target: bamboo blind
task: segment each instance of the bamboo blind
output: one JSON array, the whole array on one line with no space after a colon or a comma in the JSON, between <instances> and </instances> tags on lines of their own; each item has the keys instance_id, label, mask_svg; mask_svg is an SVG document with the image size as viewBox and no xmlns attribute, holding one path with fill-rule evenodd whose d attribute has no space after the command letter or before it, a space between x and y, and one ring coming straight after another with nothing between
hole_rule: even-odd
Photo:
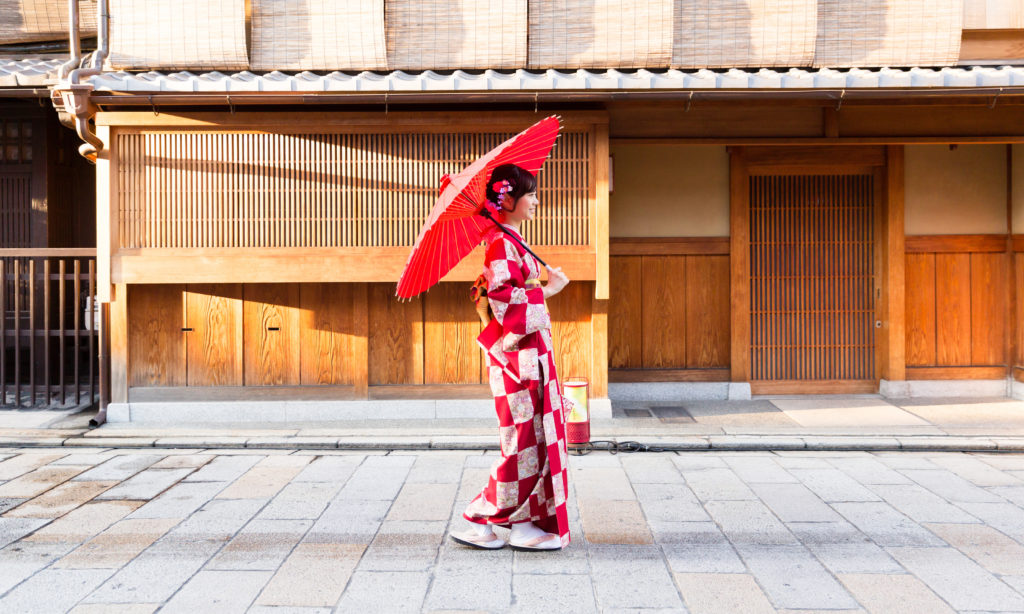
<instances>
[{"instance_id":1,"label":"bamboo blind","mask_svg":"<svg viewBox=\"0 0 1024 614\"><path fill-rule=\"evenodd\" d=\"M118 135L120 247L128 248L222 248L411 246L436 199L441 175L458 171L511 135L492 133L420 134L303 134L155 132ZM590 132L564 132L539 176L541 204L537 219L523 227L527 238L536 245L590 245Z\"/></svg>"},{"instance_id":2,"label":"bamboo blind","mask_svg":"<svg viewBox=\"0 0 1024 614\"><path fill-rule=\"evenodd\" d=\"M673 0L529 0L529 68L668 68L672 55L673 19Z\"/></svg>"},{"instance_id":3,"label":"bamboo blind","mask_svg":"<svg viewBox=\"0 0 1024 614\"><path fill-rule=\"evenodd\" d=\"M758 67L781 66L810 66L814 56L817 25L817 0L676 0L675 8L672 68Z\"/></svg>"},{"instance_id":4,"label":"bamboo blind","mask_svg":"<svg viewBox=\"0 0 1024 614\"><path fill-rule=\"evenodd\" d=\"M285 0L252 0L252 65L255 70L387 70L387 64L384 29L384 0L348 0L341 2L326 0L307 0L300 2Z\"/></svg>"},{"instance_id":5,"label":"bamboo blind","mask_svg":"<svg viewBox=\"0 0 1024 614\"><path fill-rule=\"evenodd\" d=\"M109 67L116 69L165 69L242 70L248 67L245 24L245 0L179 0L175 1L129 0L110 0L110 46Z\"/></svg>"},{"instance_id":6,"label":"bamboo blind","mask_svg":"<svg viewBox=\"0 0 1024 614\"><path fill-rule=\"evenodd\" d=\"M393 0L386 3L385 13L388 67L393 70L504 69L515 69L525 66L527 58L527 0Z\"/></svg>"},{"instance_id":7,"label":"bamboo blind","mask_svg":"<svg viewBox=\"0 0 1024 614\"><path fill-rule=\"evenodd\" d=\"M959 59L963 13L963 0L871 0L864 2L851 2L847 0L818 0L817 40L815 49L814 66L821 67L925 66L955 65Z\"/></svg>"},{"instance_id":8,"label":"bamboo blind","mask_svg":"<svg viewBox=\"0 0 1024 614\"><path fill-rule=\"evenodd\" d=\"M68 0L0 0L0 44L8 44L67 39L69 30L68 16L69 16ZM80 28L82 36L96 36L97 28L97 7L96 0L80 0L79 5Z\"/></svg>"},{"instance_id":9,"label":"bamboo blind","mask_svg":"<svg viewBox=\"0 0 1024 614\"><path fill-rule=\"evenodd\" d=\"M1016 1L998 0L964 0L964 29L1024 29L1024 3Z\"/></svg>"},{"instance_id":10,"label":"bamboo blind","mask_svg":"<svg viewBox=\"0 0 1024 614\"><path fill-rule=\"evenodd\" d=\"M873 287L874 237L874 178L870 175L819 175L811 176L751 176L750 181L751 360L754 380L870 380L875 378L875 351Z\"/></svg>"}]
</instances>

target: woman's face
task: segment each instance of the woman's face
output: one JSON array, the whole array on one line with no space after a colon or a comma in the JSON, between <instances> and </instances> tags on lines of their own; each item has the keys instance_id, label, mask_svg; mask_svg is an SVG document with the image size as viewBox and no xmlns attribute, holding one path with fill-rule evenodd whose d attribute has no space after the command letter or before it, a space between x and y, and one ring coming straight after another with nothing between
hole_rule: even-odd
<instances>
[{"instance_id":1,"label":"woman's face","mask_svg":"<svg viewBox=\"0 0 1024 614\"><path fill-rule=\"evenodd\" d=\"M526 221L533 220L536 215L536 209L539 202L537 197L536 190L525 194L518 199L515 203L513 211L505 211L505 218L507 222L514 223L519 223Z\"/></svg>"}]
</instances>

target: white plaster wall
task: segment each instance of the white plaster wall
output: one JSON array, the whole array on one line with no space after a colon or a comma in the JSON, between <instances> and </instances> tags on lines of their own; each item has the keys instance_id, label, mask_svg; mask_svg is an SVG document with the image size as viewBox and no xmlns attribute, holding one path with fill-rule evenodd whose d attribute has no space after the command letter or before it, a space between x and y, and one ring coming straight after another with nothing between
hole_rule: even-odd
<instances>
[{"instance_id":1,"label":"white plaster wall","mask_svg":"<svg viewBox=\"0 0 1024 614\"><path fill-rule=\"evenodd\" d=\"M724 146L640 144L614 145L610 148L613 156L613 192L610 198L610 237L697 237L729 235L729 158Z\"/></svg>"},{"instance_id":2,"label":"white plaster wall","mask_svg":"<svg viewBox=\"0 0 1024 614\"><path fill-rule=\"evenodd\" d=\"M905 231L907 235L956 234L1001 234L1006 232L1006 145L960 145L953 149L946 145L915 145L905 147Z\"/></svg>"}]
</instances>

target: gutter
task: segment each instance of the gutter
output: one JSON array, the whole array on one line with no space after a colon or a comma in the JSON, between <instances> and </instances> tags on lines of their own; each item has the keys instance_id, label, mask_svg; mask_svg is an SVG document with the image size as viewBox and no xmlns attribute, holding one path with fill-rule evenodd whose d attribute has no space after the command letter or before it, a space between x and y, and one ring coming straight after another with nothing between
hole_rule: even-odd
<instances>
[{"instance_id":1,"label":"gutter","mask_svg":"<svg viewBox=\"0 0 1024 614\"><path fill-rule=\"evenodd\" d=\"M161 106L224 106L307 105L463 103L514 102L525 103L647 101L675 101L688 103L762 100L767 101L790 101L799 100L840 105L854 101L895 101L911 105L967 98L981 98L991 107L998 103L1024 103L1024 86L995 86L991 87L941 88L776 89L604 90L492 91L487 90L431 92L422 91L342 92L160 92L118 92L102 90L92 93L94 104L105 106L142 106L154 108Z\"/></svg>"}]
</instances>

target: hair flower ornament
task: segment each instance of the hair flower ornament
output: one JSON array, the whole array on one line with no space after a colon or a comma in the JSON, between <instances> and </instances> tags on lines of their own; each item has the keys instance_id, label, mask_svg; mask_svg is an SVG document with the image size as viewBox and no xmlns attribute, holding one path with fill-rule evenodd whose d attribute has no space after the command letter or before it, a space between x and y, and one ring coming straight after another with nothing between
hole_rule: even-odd
<instances>
[{"instance_id":1,"label":"hair flower ornament","mask_svg":"<svg viewBox=\"0 0 1024 614\"><path fill-rule=\"evenodd\" d=\"M502 203L506 194L507 194L511 191L513 187L510 181L506 179L494 182L491 186L492 191L497 194L496 203L488 199L485 204L490 211L496 214L504 210Z\"/></svg>"}]
</instances>

